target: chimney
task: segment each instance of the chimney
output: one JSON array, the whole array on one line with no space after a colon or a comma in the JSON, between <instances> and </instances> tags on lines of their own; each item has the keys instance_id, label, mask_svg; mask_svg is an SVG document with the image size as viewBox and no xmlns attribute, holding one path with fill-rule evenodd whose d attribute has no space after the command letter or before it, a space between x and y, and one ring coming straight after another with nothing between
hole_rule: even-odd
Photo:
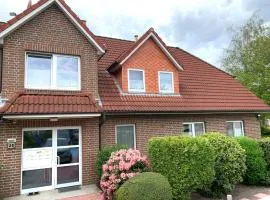
<instances>
[{"instance_id":1,"label":"chimney","mask_svg":"<svg viewBox=\"0 0 270 200\"><path fill-rule=\"evenodd\" d=\"M82 23L86 26L87 26L87 21L85 20L81 20Z\"/></svg>"},{"instance_id":2,"label":"chimney","mask_svg":"<svg viewBox=\"0 0 270 200\"><path fill-rule=\"evenodd\" d=\"M27 9L31 7L32 5L32 0L29 0L27 7Z\"/></svg>"},{"instance_id":3,"label":"chimney","mask_svg":"<svg viewBox=\"0 0 270 200\"><path fill-rule=\"evenodd\" d=\"M134 35L135 41L138 41L139 37L138 35Z\"/></svg>"}]
</instances>

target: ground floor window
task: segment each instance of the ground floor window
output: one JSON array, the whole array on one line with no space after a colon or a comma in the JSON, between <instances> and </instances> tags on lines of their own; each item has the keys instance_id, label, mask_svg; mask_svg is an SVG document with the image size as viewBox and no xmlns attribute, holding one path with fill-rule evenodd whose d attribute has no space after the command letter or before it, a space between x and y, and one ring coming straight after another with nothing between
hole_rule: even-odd
<instances>
[{"instance_id":1,"label":"ground floor window","mask_svg":"<svg viewBox=\"0 0 270 200\"><path fill-rule=\"evenodd\" d=\"M244 130L243 121L227 121L227 132L229 136L235 137L244 136Z\"/></svg>"},{"instance_id":2,"label":"ground floor window","mask_svg":"<svg viewBox=\"0 0 270 200\"><path fill-rule=\"evenodd\" d=\"M183 123L183 125L184 133L188 135L193 136L193 137L198 136L204 133L205 133L205 129L204 122L186 122L188 123Z\"/></svg>"},{"instance_id":3,"label":"ground floor window","mask_svg":"<svg viewBox=\"0 0 270 200\"><path fill-rule=\"evenodd\" d=\"M136 148L136 142L135 129L135 125L133 124L127 124L125 125L117 125L116 128L116 143L120 145L127 145L129 149L130 148Z\"/></svg>"}]
</instances>

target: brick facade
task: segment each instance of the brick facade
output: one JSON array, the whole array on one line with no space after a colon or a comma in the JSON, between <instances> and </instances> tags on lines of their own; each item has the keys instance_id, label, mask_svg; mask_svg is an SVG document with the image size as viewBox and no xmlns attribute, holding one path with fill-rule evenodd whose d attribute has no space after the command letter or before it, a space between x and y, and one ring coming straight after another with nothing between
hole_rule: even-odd
<instances>
[{"instance_id":1,"label":"brick facade","mask_svg":"<svg viewBox=\"0 0 270 200\"><path fill-rule=\"evenodd\" d=\"M141 150L145 154L147 150L147 142L150 138L154 136L175 135L179 135L183 130L183 122L205 122L205 128L206 132L215 131L226 133L226 121L239 120L243 120L244 124L244 129L245 135L251 137L256 138L260 138L260 123L256 118L255 114L227 114L222 114L218 115L159 115L137 116L107 116L105 121L101 128L101 143L102 147L115 145L115 125L126 124L135 124L136 139L136 143L137 149Z\"/></svg>"},{"instance_id":2,"label":"brick facade","mask_svg":"<svg viewBox=\"0 0 270 200\"><path fill-rule=\"evenodd\" d=\"M22 144L22 128L49 127L79 126L81 126L82 130L82 181L84 185L96 183L97 179L97 176L95 172L95 162L97 153L99 149L99 118L91 118L93 119L67 120L60 120L57 122L51 122L48 120L44 120L18 121L14 123L12 121L3 123L1 124L0 135L0 162L3 166L3 171L0 172L0 200L2 196L3 197L18 195L20 194L21 174L21 166ZM16 149L7 149L7 139L16 137Z\"/></svg>"},{"instance_id":3,"label":"brick facade","mask_svg":"<svg viewBox=\"0 0 270 200\"><path fill-rule=\"evenodd\" d=\"M153 39L149 38L123 65L121 69L116 73L116 77L122 88L123 92L128 93L128 69L140 69L144 70L145 78L145 93L155 94L159 94L159 86L158 71L164 71L173 72L174 88L174 93L179 95L179 70L172 63L168 58L166 54L163 53L159 46L155 43Z\"/></svg>"},{"instance_id":4,"label":"brick facade","mask_svg":"<svg viewBox=\"0 0 270 200\"><path fill-rule=\"evenodd\" d=\"M16 92L20 92L24 90L25 57L26 51L40 52L73 55L80 56L81 60L81 91L92 93L97 99L98 95L98 80L97 69L98 71L97 62L98 56L96 50L89 42L69 20L59 8L54 4L43 12L12 33L4 39L3 52L3 74L2 81L3 85L1 94L2 98L11 98ZM29 92L41 92L32 90ZM44 91L50 93L54 93L51 91ZM68 91L64 92L61 93L69 93Z\"/></svg>"}]
</instances>

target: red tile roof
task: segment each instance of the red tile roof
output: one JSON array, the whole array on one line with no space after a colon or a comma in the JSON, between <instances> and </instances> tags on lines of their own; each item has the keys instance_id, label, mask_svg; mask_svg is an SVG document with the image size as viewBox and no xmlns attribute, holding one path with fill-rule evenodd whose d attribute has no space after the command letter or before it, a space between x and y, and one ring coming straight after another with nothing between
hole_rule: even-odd
<instances>
[{"instance_id":1,"label":"red tile roof","mask_svg":"<svg viewBox=\"0 0 270 200\"><path fill-rule=\"evenodd\" d=\"M133 46L135 42L125 40L103 37L97 37L98 41L106 46L107 50L106 54L99 60L99 91L101 98L104 112L233 112L243 112L241 111L250 112L270 111L270 107L263 103L263 101L258 98L244 87L233 77L202 60L179 48L172 47L168 47L169 51L180 64L184 67L184 71L179 71L180 96L139 95L125 95L120 93L111 75L107 72L107 68L113 64L116 60Z\"/></svg>"},{"instance_id":2,"label":"red tile roof","mask_svg":"<svg viewBox=\"0 0 270 200\"><path fill-rule=\"evenodd\" d=\"M85 94L63 95L59 95L37 94L32 94L22 93L16 95L6 103L4 107L0 111L2 113L6 115L11 114L9 115L26 114L60 114L93 113L97 113L101 111L95 100L91 95Z\"/></svg>"}]
</instances>

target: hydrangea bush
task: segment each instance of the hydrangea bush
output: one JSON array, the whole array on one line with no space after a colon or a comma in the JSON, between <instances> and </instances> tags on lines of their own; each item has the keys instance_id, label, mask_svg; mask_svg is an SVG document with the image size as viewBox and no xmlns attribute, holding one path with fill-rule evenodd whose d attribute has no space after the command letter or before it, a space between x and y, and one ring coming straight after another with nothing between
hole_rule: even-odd
<instances>
[{"instance_id":1,"label":"hydrangea bush","mask_svg":"<svg viewBox=\"0 0 270 200\"><path fill-rule=\"evenodd\" d=\"M138 150L129 149L127 150L123 149L112 153L107 163L102 166L102 170L103 172L100 183L100 186L102 190L102 199L105 200L112 200L114 192L126 181L142 172L148 171L149 169L149 163L147 157L142 155Z\"/></svg>"}]
</instances>

